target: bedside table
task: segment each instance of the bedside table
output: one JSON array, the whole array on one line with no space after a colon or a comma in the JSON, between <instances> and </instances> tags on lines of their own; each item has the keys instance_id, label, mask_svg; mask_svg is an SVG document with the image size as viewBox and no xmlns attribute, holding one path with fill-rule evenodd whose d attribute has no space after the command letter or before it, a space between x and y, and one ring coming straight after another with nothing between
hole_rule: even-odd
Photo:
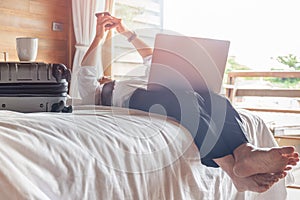
<instances>
[{"instance_id":1,"label":"bedside table","mask_svg":"<svg viewBox=\"0 0 300 200\"><path fill-rule=\"evenodd\" d=\"M275 136L274 135L275 139L279 145L280 146L295 146L296 150L296 151L300 152L300 135L283 135L281 136ZM293 167L292 172L293 175L295 179L295 183L294 184L287 187L287 188L296 189L300 189L300 164L296 165L298 166Z\"/></svg>"},{"instance_id":2,"label":"bedside table","mask_svg":"<svg viewBox=\"0 0 300 200\"><path fill-rule=\"evenodd\" d=\"M279 136L274 136L277 142L280 146L284 146L291 145L295 146L298 152L300 151L300 135L283 135Z\"/></svg>"}]
</instances>

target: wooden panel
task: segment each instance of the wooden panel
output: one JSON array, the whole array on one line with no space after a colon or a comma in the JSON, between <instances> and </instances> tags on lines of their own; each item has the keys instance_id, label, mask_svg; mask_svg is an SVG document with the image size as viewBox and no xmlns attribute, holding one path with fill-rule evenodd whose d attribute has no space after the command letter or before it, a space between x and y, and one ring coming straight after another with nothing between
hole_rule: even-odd
<instances>
[{"instance_id":1,"label":"wooden panel","mask_svg":"<svg viewBox=\"0 0 300 200\"><path fill-rule=\"evenodd\" d=\"M66 19L67 9L67 5L66 0L53 0L49 1L41 0L31 0L30 3L29 12L33 14L36 14L43 15L46 13L51 13L50 17L58 20L64 22L68 21L67 17Z\"/></svg>"},{"instance_id":2,"label":"wooden panel","mask_svg":"<svg viewBox=\"0 0 300 200\"><path fill-rule=\"evenodd\" d=\"M237 79L241 77L268 77L291 78L300 78L300 71L248 71L242 70L244 71L234 71L228 73L228 83L223 85L226 90L226 95L234 105L235 103L235 97L240 96L247 96L268 97L300 97L300 89L284 88L244 88L240 87L235 84ZM275 112L296 113L300 113L300 109L287 109L264 107L265 108L246 107L242 108L254 111L267 112Z\"/></svg>"},{"instance_id":3,"label":"wooden panel","mask_svg":"<svg viewBox=\"0 0 300 200\"><path fill-rule=\"evenodd\" d=\"M300 136L296 135L295 136L291 135L285 135L283 136L275 136L275 138L277 142L280 146L286 146L295 145L299 145L300 143Z\"/></svg>"},{"instance_id":4,"label":"wooden panel","mask_svg":"<svg viewBox=\"0 0 300 200\"><path fill-rule=\"evenodd\" d=\"M299 113L300 115L300 109L288 109L272 108L265 108L259 107L261 108L257 107L241 107L242 109L251 110L249 111L265 112L269 112L284 113Z\"/></svg>"},{"instance_id":5,"label":"wooden panel","mask_svg":"<svg viewBox=\"0 0 300 200\"><path fill-rule=\"evenodd\" d=\"M228 77L264 77L272 77L289 78L300 78L300 71L250 71L245 70L241 71L236 71L228 72Z\"/></svg>"},{"instance_id":6,"label":"wooden panel","mask_svg":"<svg viewBox=\"0 0 300 200\"><path fill-rule=\"evenodd\" d=\"M53 21L57 21L63 23L67 25L69 23L68 22L65 18L63 21L61 16L59 20L58 18L54 16L49 16L37 15L35 14L29 15L26 13L11 13L9 10L5 9L0 9L1 13L0 12L0 17L1 29L5 29L7 30L21 32L25 32L25 33L29 32L33 34L40 33L44 33L51 34L52 23ZM63 34L66 35L65 31Z\"/></svg>"},{"instance_id":7,"label":"wooden panel","mask_svg":"<svg viewBox=\"0 0 300 200\"><path fill-rule=\"evenodd\" d=\"M275 89L271 88L267 89L253 89L237 88L236 91L235 96L254 96L273 97L300 97L300 89Z\"/></svg>"},{"instance_id":8,"label":"wooden panel","mask_svg":"<svg viewBox=\"0 0 300 200\"><path fill-rule=\"evenodd\" d=\"M18 61L17 54L15 46L16 46L15 38L21 36L39 37L39 43L37 61L46 62L56 62L63 63L71 68L71 64L73 53L72 45L74 42L71 17L71 4L72 0L50 0L52 1L44 0L0 0L0 52L8 52L9 56L9 61ZM63 23L64 28L62 32L52 31L52 22L58 22Z\"/></svg>"},{"instance_id":9,"label":"wooden panel","mask_svg":"<svg viewBox=\"0 0 300 200\"><path fill-rule=\"evenodd\" d=\"M28 12L29 10L29 0L0 0L0 7L3 8L7 8L11 10L14 10Z\"/></svg>"}]
</instances>

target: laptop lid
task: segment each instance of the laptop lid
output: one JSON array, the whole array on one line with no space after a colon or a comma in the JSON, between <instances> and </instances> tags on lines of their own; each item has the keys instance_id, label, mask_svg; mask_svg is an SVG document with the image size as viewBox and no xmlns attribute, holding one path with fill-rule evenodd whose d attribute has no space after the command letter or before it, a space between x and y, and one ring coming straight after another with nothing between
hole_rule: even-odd
<instances>
[{"instance_id":1,"label":"laptop lid","mask_svg":"<svg viewBox=\"0 0 300 200\"><path fill-rule=\"evenodd\" d=\"M197 91L209 89L217 93L221 91L223 77L226 65L230 43L229 41L204 38L200 38L184 36L164 34L160 33L156 35L152 60L149 75L148 89L155 89L157 85L161 85L171 89L193 89Z\"/></svg>"}]
</instances>

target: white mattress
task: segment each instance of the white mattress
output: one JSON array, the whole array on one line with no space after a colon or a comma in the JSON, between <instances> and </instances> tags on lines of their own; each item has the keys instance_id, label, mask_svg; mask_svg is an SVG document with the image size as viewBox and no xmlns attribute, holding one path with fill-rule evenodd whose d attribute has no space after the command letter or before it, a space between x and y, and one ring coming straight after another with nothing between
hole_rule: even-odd
<instances>
[{"instance_id":1,"label":"white mattress","mask_svg":"<svg viewBox=\"0 0 300 200\"><path fill-rule=\"evenodd\" d=\"M26 114L9 111L0 111L0 199L62 199L66 200L121 199L209 199L231 200L236 199L286 199L285 180L280 181L267 192L260 194L249 192L238 193L232 184L229 177L220 169L210 168L201 165L198 151L192 140L190 134L176 123L163 117L155 115L148 116L146 113L122 108L113 108L97 106L76 106L72 114L60 113L30 113ZM264 123L258 118L246 112L241 111L245 126L249 133L248 137L251 142L260 146L272 146L276 145Z\"/></svg>"}]
</instances>

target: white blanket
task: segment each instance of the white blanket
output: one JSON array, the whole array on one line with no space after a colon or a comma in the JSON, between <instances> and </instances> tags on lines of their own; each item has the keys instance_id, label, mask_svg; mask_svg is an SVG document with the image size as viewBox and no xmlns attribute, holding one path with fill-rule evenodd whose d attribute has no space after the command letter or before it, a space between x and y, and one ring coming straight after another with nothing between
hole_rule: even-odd
<instances>
[{"instance_id":1,"label":"white blanket","mask_svg":"<svg viewBox=\"0 0 300 200\"><path fill-rule=\"evenodd\" d=\"M198 151L189 133L173 121L157 115L149 115L140 111L129 110L124 108L113 108L97 106L76 106L72 114L58 113L32 113L26 114L9 111L0 111L0 199L43 199L84 200L151 199L155 200L164 199L205 199L209 200L246 199L286 199L285 180L280 181L267 192L260 194L249 192L238 193L231 182L229 177L220 169L206 167L201 165ZM268 129L260 119L246 112L240 111L245 127L249 134L248 138L254 144L265 147L277 145Z\"/></svg>"}]
</instances>

